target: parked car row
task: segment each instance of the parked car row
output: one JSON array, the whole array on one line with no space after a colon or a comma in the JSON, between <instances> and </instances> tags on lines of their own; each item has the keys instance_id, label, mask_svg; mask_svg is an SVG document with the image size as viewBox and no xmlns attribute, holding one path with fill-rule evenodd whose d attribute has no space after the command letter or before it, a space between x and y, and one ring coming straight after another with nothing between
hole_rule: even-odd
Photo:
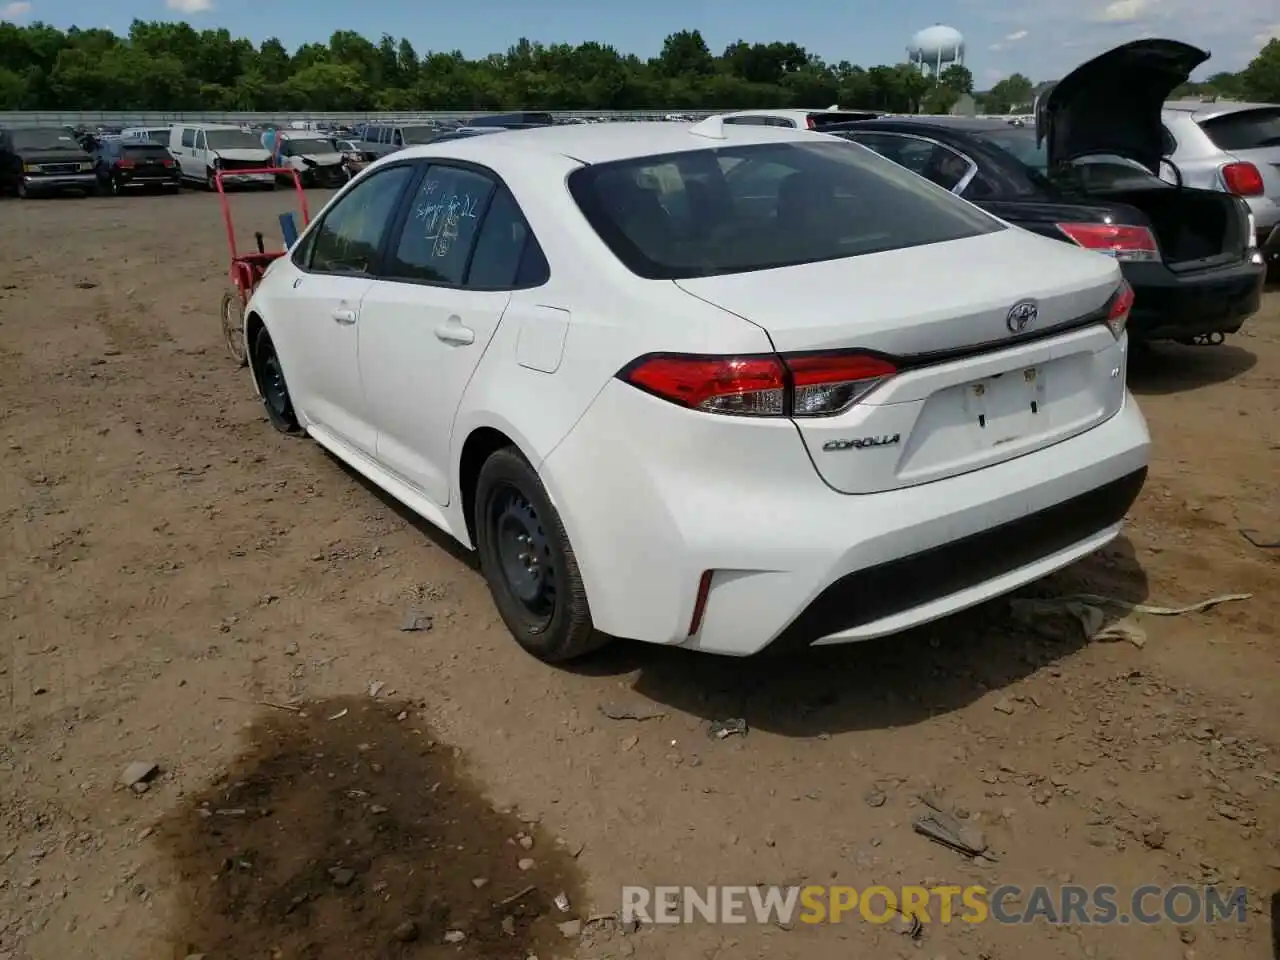
<instances>
[{"instance_id":1,"label":"parked car row","mask_svg":"<svg viewBox=\"0 0 1280 960\"><path fill-rule=\"evenodd\" d=\"M305 187L336 187L346 182L371 159L352 143L310 132L289 130L274 132L279 144L265 141L262 136L233 125L193 123L167 127L127 128L117 133L82 133L67 127L0 128L0 193L11 192L23 198L72 193L85 195L97 192L120 194L150 190L177 192L184 183L214 190L220 173L224 187L256 187L270 189L290 176L271 172L273 167L294 169Z\"/></svg>"}]
</instances>

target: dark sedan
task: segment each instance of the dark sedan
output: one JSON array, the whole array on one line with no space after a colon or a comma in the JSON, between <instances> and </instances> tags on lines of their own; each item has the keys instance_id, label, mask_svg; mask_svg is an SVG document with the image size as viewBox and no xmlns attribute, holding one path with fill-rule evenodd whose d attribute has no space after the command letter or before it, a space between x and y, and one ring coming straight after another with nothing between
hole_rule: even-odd
<instances>
[{"instance_id":1,"label":"dark sedan","mask_svg":"<svg viewBox=\"0 0 1280 960\"><path fill-rule=\"evenodd\" d=\"M1116 257L1137 296L1127 329L1134 341L1169 339L1189 343L1207 335L1235 333L1259 307L1266 267L1249 234L1248 206L1232 195L1164 182L1161 172L1180 182L1176 169L1162 159L1160 108L1165 96L1207 55L1182 43L1155 40L1130 43L1083 65L1042 98L1037 129L1000 119L944 118L885 118L827 127L823 131L860 143L941 185L1006 221L1044 235ZM1101 82L1121 72L1131 79L1127 86ZM1150 83L1137 83L1146 70Z\"/></svg>"}]
</instances>

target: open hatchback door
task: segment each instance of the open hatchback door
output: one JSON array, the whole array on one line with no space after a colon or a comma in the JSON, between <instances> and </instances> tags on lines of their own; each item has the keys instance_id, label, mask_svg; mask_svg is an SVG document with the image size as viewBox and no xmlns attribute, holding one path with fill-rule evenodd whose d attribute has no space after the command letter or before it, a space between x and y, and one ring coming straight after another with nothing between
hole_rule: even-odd
<instances>
[{"instance_id":1,"label":"open hatchback door","mask_svg":"<svg viewBox=\"0 0 1280 960\"><path fill-rule=\"evenodd\" d=\"M1189 78L1191 72L1210 58L1209 52L1183 42L1166 39L1145 39L1123 44L1084 63L1038 97L1035 110L1037 143L1045 143L1049 168L1086 156L1115 155L1134 161L1158 175L1164 150L1164 135L1160 112L1169 95Z\"/></svg>"}]
</instances>

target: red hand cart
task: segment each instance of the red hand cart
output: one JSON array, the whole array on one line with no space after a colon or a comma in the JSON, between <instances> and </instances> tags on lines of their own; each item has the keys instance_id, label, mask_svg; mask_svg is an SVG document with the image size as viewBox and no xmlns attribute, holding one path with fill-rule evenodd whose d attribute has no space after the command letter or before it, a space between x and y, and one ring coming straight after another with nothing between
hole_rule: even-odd
<instances>
[{"instance_id":1,"label":"red hand cart","mask_svg":"<svg viewBox=\"0 0 1280 960\"><path fill-rule=\"evenodd\" d=\"M304 189L298 172L290 167L270 167L245 170L215 171L215 181L220 200L230 250L229 285L223 295L220 311L222 333L231 356L241 367L248 364L248 353L244 333L245 308L268 266L275 260L288 252L287 247L274 251L266 251L263 232L255 232L257 251L242 254L238 251L229 199L224 186L224 176L235 177L249 173L291 177L297 193L302 221L298 228L300 232L309 222L309 209Z\"/></svg>"}]
</instances>

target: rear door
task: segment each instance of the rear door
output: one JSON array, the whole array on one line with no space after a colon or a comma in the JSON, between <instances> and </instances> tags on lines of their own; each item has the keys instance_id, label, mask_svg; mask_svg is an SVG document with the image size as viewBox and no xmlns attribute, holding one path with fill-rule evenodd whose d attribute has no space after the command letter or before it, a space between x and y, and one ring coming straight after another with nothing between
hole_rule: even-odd
<instances>
[{"instance_id":1,"label":"rear door","mask_svg":"<svg viewBox=\"0 0 1280 960\"><path fill-rule=\"evenodd\" d=\"M450 502L449 463L453 421L464 392L509 303L519 259L528 232L511 198L495 179L475 169L433 164L427 169L402 215L379 277L363 299L359 353L371 416L377 427L377 457L380 464L442 506ZM507 254L507 267L498 261Z\"/></svg>"},{"instance_id":2,"label":"rear door","mask_svg":"<svg viewBox=\"0 0 1280 960\"><path fill-rule=\"evenodd\" d=\"M1239 160L1253 163L1262 174L1265 195L1275 203L1280 205L1280 106L1269 106L1237 111L1200 122L1201 127L1217 147Z\"/></svg>"}]
</instances>

